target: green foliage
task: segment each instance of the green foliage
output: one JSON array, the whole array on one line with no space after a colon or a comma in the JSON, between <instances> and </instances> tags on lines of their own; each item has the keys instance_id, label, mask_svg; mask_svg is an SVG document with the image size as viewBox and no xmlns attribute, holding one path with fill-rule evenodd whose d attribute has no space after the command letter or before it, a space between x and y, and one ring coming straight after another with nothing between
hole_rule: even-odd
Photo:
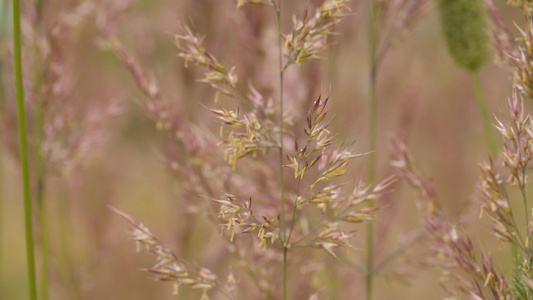
<instances>
[{"instance_id":1,"label":"green foliage","mask_svg":"<svg viewBox=\"0 0 533 300\"><path fill-rule=\"evenodd\" d=\"M517 299L533 299L533 284L532 286L533 278L533 271L527 266L531 263L523 257L519 257L518 259L523 262L517 266L514 271L513 282L513 288L514 294Z\"/></svg>"}]
</instances>

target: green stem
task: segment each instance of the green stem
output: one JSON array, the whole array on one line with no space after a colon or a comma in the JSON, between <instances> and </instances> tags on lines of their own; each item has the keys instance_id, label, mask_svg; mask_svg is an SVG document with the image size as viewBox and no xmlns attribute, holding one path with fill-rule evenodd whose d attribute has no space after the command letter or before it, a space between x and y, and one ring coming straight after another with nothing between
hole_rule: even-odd
<instances>
[{"instance_id":1,"label":"green stem","mask_svg":"<svg viewBox=\"0 0 533 300\"><path fill-rule=\"evenodd\" d=\"M478 72L472 71L470 74L475 94L476 101L482 122L488 147L490 152L491 156L495 158L498 156L498 149L496 139L494 133L493 133L485 98L484 97ZM512 255L514 259L514 263L515 267L518 267L520 263L518 257L519 259L519 251L517 243L511 243L511 249ZM502 186L502 192L506 194L505 188L506 187ZM517 230L517 235L520 236L520 234ZM527 210L526 213L526 221L527 219ZM513 220L514 223L514 217Z\"/></svg>"},{"instance_id":2,"label":"green stem","mask_svg":"<svg viewBox=\"0 0 533 300\"><path fill-rule=\"evenodd\" d=\"M34 81L33 86L37 100L35 108L35 120L33 128L35 145L34 150L34 155L36 179L37 188L36 193L36 197L38 220L40 228L40 240L41 251L40 289L39 298L43 300L48 300L49 296L49 238L45 202L44 204L45 184L45 178L44 157L41 148L43 138L44 116L43 114L44 104L41 86L42 86L42 72L40 68L41 64L39 42L35 39L34 50L34 59L35 63L34 72Z\"/></svg>"},{"instance_id":3,"label":"green stem","mask_svg":"<svg viewBox=\"0 0 533 300\"><path fill-rule=\"evenodd\" d=\"M29 161L27 135L26 120L23 85L22 68L21 45L20 20L20 4L19 0L13 0L13 32L14 54L15 75L16 79L17 109L20 149L20 154L22 173L23 196L24 206L25 230L27 263L29 300L37 300L37 295L35 269L34 246L33 236L32 209L30 185Z\"/></svg>"},{"instance_id":4,"label":"green stem","mask_svg":"<svg viewBox=\"0 0 533 300\"><path fill-rule=\"evenodd\" d=\"M279 86L280 84L280 109L279 132L280 136L279 147L280 180L281 202L281 228L282 232L283 254L283 299L287 300L287 256L289 241L287 240L285 212L285 186L284 181L283 158L283 124L284 112L283 103L284 105L283 96L283 81L284 75L283 60L281 26L281 0L279 0L276 11L278 31L278 51L279 57L280 79Z\"/></svg>"},{"instance_id":5,"label":"green stem","mask_svg":"<svg viewBox=\"0 0 533 300\"><path fill-rule=\"evenodd\" d=\"M288 238L287 238L289 242L291 239L294 228L295 221L294 223L294 221L296 217L296 213L298 206L295 204L293 208L291 220L292 221L290 226Z\"/></svg>"},{"instance_id":6,"label":"green stem","mask_svg":"<svg viewBox=\"0 0 533 300\"><path fill-rule=\"evenodd\" d=\"M376 55L377 41L375 25L375 10L373 1L369 1L368 35L369 43L369 60L370 66L369 77L370 93L369 114L369 156L368 179L370 186L374 186L375 182L376 164L376 127L377 123L376 82L377 72ZM367 247L366 270L366 299L368 300L372 299L373 283L373 263L374 225L373 221L367 222ZM373 207L373 202L368 202L368 207Z\"/></svg>"},{"instance_id":7,"label":"green stem","mask_svg":"<svg viewBox=\"0 0 533 300\"><path fill-rule=\"evenodd\" d=\"M528 227L530 223L529 216L529 211L527 198L526 193L526 188L524 184L521 184L520 187L521 194L524 206L524 210L525 224L527 224ZM524 168L522 168L522 178L526 178L526 169ZM533 244L531 242L527 242L527 244L525 245L528 249L530 247L529 244ZM529 240L530 236L530 234L528 234L528 236L527 240Z\"/></svg>"},{"instance_id":8,"label":"green stem","mask_svg":"<svg viewBox=\"0 0 533 300\"><path fill-rule=\"evenodd\" d=\"M5 211L3 208L3 177L3 168L2 151L3 147L0 143L0 290L2 290L3 274L3 267L2 263L3 253L3 248L1 245L4 245L3 240L3 212ZM7 19L8 15L9 3L8 1L4 1L2 7L1 6L2 11L0 29L0 43L2 43L6 37L6 29L8 24ZM3 58L0 62L0 124L2 124L5 98L5 93L2 68L3 70ZM0 141L2 138L0 135Z\"/></svg>"},{"instance_id":9,"label":"green stem","mask_svg":"<svg viewBox=\"0 0 533 300\"><path fill-rule=\"evenodd\" d=\"M40 298L43 300L49 299L49 248L49 235L47 221L45 202L45 191L46 187L45 176L44 155L41 148L43 138L44 116L44 107L45 103L42 93L42 78L43 74L41 70L40 47L36 39L34 49L35 72L34 83L34 89L37 99L36 104L34 132L35 140L35 149L34 153L35 161L35 171L37 175L37 192L36 199L40 229L40 242L42 247L40 289Z\"/></svg>"},{"instance_id":10,"label":"green stem","mask_svg":"<svg viewBox=\"0 0 533 300\"><path fill-rule=\"evenodd\" d=\"M478 107L482 122L489 150L492 157L496 157L498 154L496 139L492 130L492 124L491 126L490 118L483 93L479 76L479 72L472 72L470 73L475 94L476 102Z\"/></svg>"},{"instance_id":11,"label":"green stem","mask_svg":"<svg viewBox=\"0 0 533 300\"><path fill-rule=\"evenodd\" d=\"M280 175L281 203L282 208L281 211L282 217L281 221L282 225L283 242L286 242L286 235L285 228L286 230L285 210L284 183L283 160L283 117L284 113L283 104L283 79L284 75L282 63L282 46L281 33L278 38L279 48L280 74L280 83L279 81L280 89L280 109L279 132L280 135L279 140L279 152L280 172L279 177ZM277 15L278 30L281 30L281 16L280 9L278 6Z\"/></svg>"},{"instance_id":12,"label":"green stem","mask_svg":"<svg viewBox=\"0 0 533 300\"><path fill-rule=\"evenodd\" d=\"M34 26L36 33L33 48L34 68L33 89L36 95L35 108L34 137L35 135L34 144L35 142L34 153L35 169L37 185L37 193L36 198L38 218L40 229L41 262L40 279L40 289L39 298L42 300L49 300L49 237L46 213L46 209L44 201L45 187L45 178L44 157L41 148L43 138L44 116L44 110L45 100L42 93L43 73L39 38L42 25L42 0L37 0L36 7L37 17Z\"/></svg>"},{"instance_id":13,"label":"green stem","mask_svg":"<svg viewBox=\"0 0 533 300\"><path fill-rule=\"evenodd\" d=\"M286 246L284 246L283 251L283 299L286 300L287 298L287 257L288 247Z\"/></svg>"},{"instance_id":14,"label":"green stem","mask_svg":"<svg viewBox=\"0 0 533 300\"><path fill-rule=\"evenodd\" d=\"M413 245L427 234L427 232L425 231L421 231L413 238L407 243L402 246L401 246L395 250L382 260L373 270L374 274L378 274L391 262L396 258L406 252L408 248L412 247Z\"/></svg>"},{"instance_id":15,"label":"green stem","mask_svg":"<svg viewBox=\"0 0 533 300\"><path fill-rule=\"evenodd\" d=\"M46 210L46 206L44 201L44 178L43 174L41 170L39 170L38 180L37 185L37 201L38 209L39 221L41 236L41 270L40 291L39 298L43 300L49 299L49 259L50 253L49 234L47 217Z\"/></svg>"},{"instance_id":16,"label":"green stem","mask_svg":"<svg viewBox=\"0 0 533 300\"><path fill-rule=\"evenodd\" d=\"M3 267L2 263L3 253L3 245L5 245L3 241L3 213L5 210L3 207L3 170L2 151L3 145L0 144L0 290L2 290L3 276ZM0 125L3 120L3 114L4 92L3 78L4 77L0 76ZM0 140L3 138L0 134ZM1 69L0 70L0 74L2 74Z\"/></svg>"},{"instance_id":17,"label":"green stem","mask_svg":"<svg viewBox=\"0 0 533 300\"><path fill-rule=\"evenodd\" d=\"M73 228L73 223L69 216L70 208L68 198L68 191L61 189L55 198L56 199L55 206L57 213L57 217L59 230L58 234L59 238L58 245L59 248L53 250L53 253L56 254L57 269L62 277L62 282L67 290L68 295L68 299L79 300L83 298L72 267L75 265L70 257L73 252L72 242L74 242L72 226ZM67 186L65 183L63 187ZM185 292L188 289L184 289Z\"/></svg>"}]
</instances>

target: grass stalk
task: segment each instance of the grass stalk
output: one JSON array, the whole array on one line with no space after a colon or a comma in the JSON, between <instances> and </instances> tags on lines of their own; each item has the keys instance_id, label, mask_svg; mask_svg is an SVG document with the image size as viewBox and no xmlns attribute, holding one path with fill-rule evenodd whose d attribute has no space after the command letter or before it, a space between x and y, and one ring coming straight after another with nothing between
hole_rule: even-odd
<instances>
[{"instance_id":1,"label":"grass stalk","mask_svg":"<svg viewBox=\"0 0 533 300\"><path fill-rule=\"evenodd\" d=\"M496 157L498 154L497 145L495 136L493 132L489 114L487 109L485 97L484 97L478 72L470 72L472 83L475 93L476 102L479 110L486 139L489 150L492 157Z\"/></svg>"},{"instance_id":2,"label":"grass stalk","mask_svg":"<svg viewBox=\"0 0 533 300\"><path fill-rule=\"evenodd\" d=\"M376 164L376 130L377 116L376 89L377 66L376 57L377 39L375 25L375 9L373 1L369 1L368 30L369 52L369 61L370 65L369 76L370 101L369 106L369 154L368 181L370 186L374 186L375 182ZM368 300L372 299L373 285L373 260L374 228L374 224L372 220L367 223L367 240L366 275L366 299ZM371 207L374 205L370 201L367 206Z\"/></svg>"},{"instance_id":3,"label":"grass stalk","mask_svg":"<svg viewBox=\"0 0 533 300\"><path fill-rule=\"evenodd\" d=\"M3 274L3 269L4 267L2 263L3 255L3 245L5 245L3 241L3 232L4 228L3 223L4 222L3 215L4 210L5 212L3 201L3 186L4 188L3 181L4 177L3 176L3 153L2 149L3 145L2 146L0 142L0 290L2 290ZM5 96L4 93L3 76L0 75L0 124L3 120L3 105ZM3 137L0 134L0 141ZM1 69L1 64L0 67Z\"/></svg>"},{"instance_id":4,"label":"grass stalk","mask_svg":"<svg viewBox=\"0 0 533 300\"><path fill-rule=\"evenodd\" d=\"M33 49L33 56L35 62L33 88L38 99L36 107L35 117L36 119L34 127L35 145L34 153L35 161L35 171L37 184L36 199L40 233L41 259L39 299L43 300L49 300L49 283L50 239L45 201L46 175L44 165L44 157L41 148L43 138L44 118L43 105L44 101L42 92L43 74L40 43L38 37L42 34L36 34ZM35 4L36 18L34 26L36 31L40 31L42 27L43 8L42 10L43 0L37 0Z\"/></svg>"},{"instance_id":5,"label":"grass stalk","mask_svg":"<svg viewBox=\"0 0 533 300\"><path fill-rule=\"evenodd\" d=\"M0 245L4 245L3 240L3 232L4 228L3 223L3 212L5 211L3 208L3 178L3 155L2 146L0 143ZM0 29L0 43L3 42L7 35L7 24L9 5L9 1L4 1L1 8L2 9ZM2 69L3 71L3 62L0 61L0 125L3 120L3 110L5 98L4 79ZM2 290L3 275L4 273L3 271L4 267L2 263L3 253L3 248L4 247L0 246L0 290ZM0 140L2 140L2 136L0 134Z\"/></svg>"},{"instance_id":6,"label":"grass stalk","mask_svg":"<svg viewBox=\"0 0 533 300\"><path fill-rule=\"evenodd\" d=\"M49 300L49 258L50 254L49 247L49 236L45 203L46 176L41 147L43 138L44 118L43 112L42 83L43 74L41 65L39 41L36 39L34 42L34 50L35 71L33 87L36 94L39 100L36 106L34 130L35 142L34 156L35 166L35 171L37 184L36 199L40 230L41 258L40 296L40 300Z\"/></svg>"},{"instance_id":7,"label":"grass stalk","mask_svg":"<svg viewBox=\"0 0 533 300\"><path fill-rule=\"evenodd\" d=\"M3 223L4 221L3 216L3 212L5 211L4 207L3 198L3 186L4 188L3 181L4 178L3 173L3 153L2 149L3 145L2 146L0 142L0 290L2 290L3 274L3 269L4 267L2 263L3 255L3 245L5 245L3 241L3 232L4 228ZM3 76L0 76L0 124L3 120L3 105L5 96L4 93ZM0 134L0 141L3 137ZM0 67L1 69L1 64ZM0 73L1 75L1 70Z\"/></svg>"},{"instance_id":8,"label":"grass stalk","mask_svg":"<svg viewBox=\"0 0 533 300\"><path fill-rule=\"evenodd\" d=\"M57 252L57 266L62 278L63 283L67 289L69 299L76 300L82 299L80 292L78 289L79 286L75 280L74 271L71 267L74 263L70 256L74 253L72 245L74 235L72 231L73 223L69 217L69 209L70 211L68 200L66 195L66 191L62 191L58 196L56 205L58 216L57 218L59 226L59 248L61 250Z\"/></svg>"},{"instance_id":9,"label":"grass stalk","mask_svg":"<svg viewBox=\"0 0 533 300\"><path fill-rule=\"evenodd\" d=\"M476 102L480 115L487 143L489 150L491 156L495 158L498 156L498 148L495 136L492 130L492 127L485 98L482 89L481 82L479 76L479 72L475 71L471 71L470 74L473 87L475 94ZM518 247L516 243L510 243L512 256L514 260L514 267L518 269L520 262L519 257L520 255ZM526 224L528 219L527 210L525 210ZM503 193L506 193L504 185L502 187ZM527 208L527 202L525 207Z\"/></svg>"},{"instance_id":10,"label":"grass stalk","mask_svg":"<svg viewBox=\"0 0 533 300\"><path fill-rule=\"evenodd\" d=\"M26 116L24 98L24 94L22 70L21 44L20 15L20 0L13 0L13 33L14 55L15 74L17 103L17 113L19 134L20 152L20 156L22 172L22 180L24 208L25 230L28 280L28 291L30 300L36 300L37 296L35 266L32 213L32 209L30 183L29 160L26 121Z\"/></svg>"},{"instance_id":11,"label":"grass stalk","mask_svg":"<svg viewBox=\"0 0 533 300\"><path fill-rule=\"evenodd\" d=\"M37 198L39 222L41 236L41 268L40 289L39 298L43 300L49 300L49 271L50 241L47 217L46 208L45 202L43 201L44 197L44 177L40 170L38 177Z\"/></svg>"},{"instance_id":12,"label":"grass stalk","mask_svg":"<svg viewBox=\"0 0 533 300\"><path fill-rule=\"evenodd\" d=\"M279 102L280 107L279 130L280 137L279 146L280 181L281 203L281 224L282 232L283 254L283 299L287 300L287 256L289 241L287 240L285 212L285 185L284 181L283 158L283 123L284 111L283 107L284 103L283 95L284 89L284 74L283 59L282 46L283 44L281 32L281 0L279 0L277 5L276 14L277 17L278 41L279 67L280 71L280 80L279 84L280 88Z\"/></svg>"}]
</instances>

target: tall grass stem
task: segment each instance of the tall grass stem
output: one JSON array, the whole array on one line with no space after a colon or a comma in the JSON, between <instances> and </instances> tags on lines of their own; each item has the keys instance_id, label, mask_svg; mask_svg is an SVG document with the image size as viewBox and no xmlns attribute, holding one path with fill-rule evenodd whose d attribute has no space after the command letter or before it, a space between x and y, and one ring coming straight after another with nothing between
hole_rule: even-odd
<instances>
[{"instance_id":1,"label":"tall grass stem","mask_svg":"<svg viewBox=\"0 0 533 300\"><path fill-rule=\"evenodd\" d=\"M496 158L498 154L498 149L496 139L494 133L493 133L487 106L485 98L482 89L481 82L479 76L479 72L475 71L470 72L471 79L475 94L476 101L482 122L489 151L492 157ZM511 243L511 249L512 255L514 259L514 263L515 267L519 267L519 251L517 246L515 243ZM503 192L506 193L504 185L502 187ZM526 221L527 219L527 211L526 213Z\"/></svg>"},{"instance_id":2,"label":"tall grass stem","mask_svg":"<svg viewBox=\"0 0 533 300\"><path fill-rule=\"evenodd\" d=\"M46 179L45 181L46 174L40 145L42 145L43 135L44 121L42 85L43 81L43 74L40 44L39 39L35 37L33 50L34 64L34 76L33 87L38 101L35 109L34 136L35 147L34 152L35 169L37 190L36 194L37 212L39 221L41 254L40 287L40 300L49 300L49 257L50 253L49 248L49 235L47 222L45 199ZM36 30L40 30L41 12L41 4L38 2L37 9L39 17L37 21Z\"/></svg>"},{"instance_id":3,"label":"tall grass stem","mask_svg":"<svg viewBox=\"0 0 533 300\"><path fill-rule=\"evenodd\" d=\"M375 182L376 164L376 130L377 114L376 91L376 82L377 72L376 53L377 41L375 25L375 9L373 1L369 1L368 31L369 53L369 62L370 66L369 75L369 87L370 91L369 108L369 152L368 181L370 186L374 186ZM367 223L367 242L366 273L366 299L368 300L372 299L373 285L373 264L374 224L372 220ZM369 202L368 206L371 207L373 206L372 202Z\"/></svg>"},{"instance_id":4,"label":"tall grass stem","mask_svg":"<svg viewBox=\"0 0 533 300\"><path fill-rule=\"evenodd\" d=\"M36 300L37 296L34 249L32 213L32 207L30 185L29 160L25 105L24 100L24 94L22 70L21 44L20 15L20 0L13 0L13 40L15 75L16 86L17 106L18 127L19 131L20 155L22 174L22 180L24 208L25 232L27 261L28 291L30 300Z\"/></svg>"},{"instance_id":5,"label":"tall grass stem","mask_svg":"<svg viewBox=\"0 0 533 300\"><path fill-rule=\"evenodd\" d=\"M3 222L4 222L3 213L5 211L4 207L3 198L3 186L4 188L3 179L4 179L3 172L3 151L1 151L3 144L2 146L0 142L0 290L2 290L2 286L4 270L3 262L3 244L4 246L3 237L3 233L4 229ZM0 124L3 120L3 104L5 95L4 94L3 76L0 76ZM0 139L4 138L0 134Z\"/></svg>"},{"instance_id":6,"label":"tall grass stem","mask_svg":"<svg viewBox=\"0 0 533 300\"><path fill-rule=\"evenodd\" d=\"M44 180L43 174L39 174L38 183L37 199L39 220L39 227L41 235L41 253L40 288L39 299L44 300L49 300L49 269L50 243L46 206L45 202L43 201L44 197Z\"/></svg>"},{"instance_id":7,"label":"tall grass stem","mask_svg":"<svg viewBox=\"0 0 533 300\"><path fill-rule=\"evenodd\" d=\"M494 157L496 157L498 153L496 139L492 129L490 118L487 107L485 97L484 97L478 72L472 71L470 73L473 86L475 93L476 102L478 107L484 130L487 143L490 153Z\"/></svg>"},{"instance_id":8,"label":"tall grass stem","mask_svg":"<svg viewBox=\"0 0 533 300\"><path fill-rule=\"evenodd\" d=\"M69 299L78 300L83 298L79 290L79 286L75 279L74 271L72 267L74 264L70 256L73 252L72 242L74 241L73 237L72 226L73 222L69 218L69 203L66 195L66 191L62 191L56 199L58 203L56 207L58 216L57 218L60 224L59 237L60 235L59 246L61 252L57 254L57 267L67 291Z\"/></svg>"},{"instance_id":9,"label":"tall grass stem","mask_svg":"<svg viewBox=\"0 0 533 300\"><path fill-rule=\"evenodd\" d=\"M283 98L284 87L283 82L284 75L282 46L283 44L281 32L281 0L279 0L277 6L276 13L277 17L278 37L279 68L280 70L280 93L279 98L280 107L279 130L280 134L279 155L280 172L279 176L280 181L281 203L281 218L282 240L284 249L283 256L283 299L287 300L287 255L289 242L287 239L285 212L285 189L283 163L283 133L284 111L283 107L284 103Z\"/></svg>"},{"instance_id":10,"label":"tall grass stem","mask_svg":"<svg viewBox=\"0 0 533 300\"><path fill-rule=\"evenodd\" d=\"M3 240L3 232L4 228L3 223L3 212L5 211L3 208L3 187L5 186L3 183L3 154L1 142L0 144L0 291L3 288L1 283L3 282L4 267L2 263L3 255L3 248L1 245L4 245ZM9 1L4 1L1 7L2 11L1 15L0 42L4 42L7 36L8 19ZM3 120L3 112L5 97L4 79L2 71L3 67L3 63L0 63L0 124ZM0 134L0 140L2 140L2 136Z\"/></svg>"}]
</instances>

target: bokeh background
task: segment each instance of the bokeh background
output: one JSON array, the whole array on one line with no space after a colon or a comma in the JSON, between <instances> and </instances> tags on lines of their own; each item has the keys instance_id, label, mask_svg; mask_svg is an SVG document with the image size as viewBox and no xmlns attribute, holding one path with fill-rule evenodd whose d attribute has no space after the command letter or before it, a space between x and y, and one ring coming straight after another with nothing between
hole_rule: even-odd
<instances>
[{"instance_id":1,"label":"bokeh background","mask_svg":"<svg viewBox=\"0 0 533 300\"><path fill-rule=\"evenodd\" d=\"M202 74L197 67L184 68L182 59L178 58L173 35L181 32L180 22L194 25L205 37L205 44L224 64L236 65L241 82L252 81L264 94L276 96L277 37L274 14L266 8L248 5L237 11L235 2L228 0L137 0L95 0L90 2L95 12L78 23L62 42L65 66L62 71L70 77L71 90L66 98L72 107L82 107L85 114L99 114L111 106L116 110L104 121L88 150L73 158L65 172L51 172L46 181L45 203L50 222L51 242L51 299L197 299L200 294L182 289L179 296L172 296L172 285L148 280L151 275L137 270L151 266L153 258L144 253L136 253L134 244L125 233L129 225L110 210L109 205L118 208L145 224L180 255L217 270L226 268L218 258L225 253L225 240L213 224L191 213L180 194L181 184L169 171L161 156L164 146L160 135L139 104L142 96L132 76L113 54L101 45L103 33L116 36L160 84L162 93L198 128L217 136L219 127L206 107L214 107L215 92L207 85L196 81ZM479 205L475 196L475 186L479 176L478 162L489 157L469 75L456 66L447 54L436 13L432 9L405 35L403 42L390 50L380 68L377 85L378 109L378 178L384 178L395 172L390 166L391 137L399 137L407 144L421 169L435 181L442 205L452 218L462 215L472 239L495 258L496 266L508 270L508 247L498 248L486 220L478 220ZM322 53L323 60L313 61L291 70L286 77L287 100L311 104L320 94L330 97L331 130L339 140L355 141L355 153L367 152L369 83L368 78L367 1L351 1L351 14L335 27L338 33L329 49ZM2 81L2 100L0 160L0 299L26 299L27 292L22 200L16 131L14 80L11 51L10 1L2 1L2 47L0 57ZM446 294L439 286L440 269L429 264L421 266L401 256L376 279L376 299L438 299ZM422 227L412 191L402 183L381 201L385 208L377 217L377 261L392 252L406 237L418 233ZM507 100L511 92L511 72L491 62L480 73L490 112L496 115L507 114ZM343 277L330 279L354 294L333 294L323 299L359 299L364 293L364 276L345 262L325 256L315 256L336 265ZM81 0L43 0L41 15L42 28L48 28L81 5ZM320 5L320 0L283 1L283 28L291 29L291 16ZM33 1L23 1L25 43L30 44L37 13ZM365 226L357 226L354 245L359 251L351 252L349 260L359 265L364 255ZM348 176L353 181L366 176L367 160L364 156L352 163ZM502 1L496 1L507 24L522 23L521 16ZM428 255L428 243L420 242L409 249L410 256ZM25 70L30 72L33 61L28 53ZM26 91L31 100L31 85ZM525 102L528 112L532 106Z\"/></svg>"}]
</instances>

